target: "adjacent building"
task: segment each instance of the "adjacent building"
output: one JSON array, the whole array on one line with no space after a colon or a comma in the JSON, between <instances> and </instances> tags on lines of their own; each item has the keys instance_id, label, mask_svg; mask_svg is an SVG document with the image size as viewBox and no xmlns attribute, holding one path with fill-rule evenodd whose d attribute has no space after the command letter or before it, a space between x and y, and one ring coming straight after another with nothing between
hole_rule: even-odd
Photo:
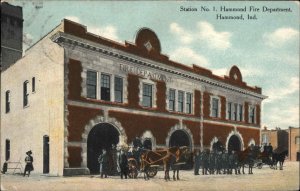
<instances>
[{"instance_id":1,"label":"adjacent building","mask_svg":"<svg viewBox=\"0 0 300 191\"><path fill-rule=\"evenodd\" d=\"M281 129L277 127L278 128L268 130L267 127L263 127L265 128L261 131L261 141L262 145L268 144L272 143L271 144L273 147L273 149L288 150L288 159L291 161L300 161L300 135L299 128L294 127L290 127L287 129Z\"/></svg>"},{"instance_id":2,"label":"adjacent building","mask_svg":"<svg viewBox=\"0 0 300 191\"><path fill-rule=\"evenodd\" d=\"M1 74L1 147L1 165L5 160L16 161L23 161L27 150L32 150L34 159L35 172L62 175L97 173L99 168L97 159L102 149L111 149L112 145L131 144L136 137L140 138L145 148L154 149L175 146L187 146L191 149L211 149L214 143L218 142L229 150L242 150L251 144L260 144L261 102L266 98L259 87L252 87L243 81L242 74L237 66L232 66L228 75L222 77L214 75L211 71L197 65L189 66L170 60L161 50L161 43L155 32L147 28L143 28L138 31L134 42L119 43L88 32L85 26L68 20L63 20L60 24L41 39L27 51L24 57L8 68Z\"/></svg>"},{"instance_id":3,"label":"adjacent building","mask_svg":"<svg viewBox=\"0 0 300 191\"><path fill-rule=\"evenodd\" d=\"M10 5L9 3L5 2L1 2L1 71L5 70L11 65L21 58L22 56L23 48L22 50L23 36L23 18L22 7Z\"/></svg>"}]
</instances>

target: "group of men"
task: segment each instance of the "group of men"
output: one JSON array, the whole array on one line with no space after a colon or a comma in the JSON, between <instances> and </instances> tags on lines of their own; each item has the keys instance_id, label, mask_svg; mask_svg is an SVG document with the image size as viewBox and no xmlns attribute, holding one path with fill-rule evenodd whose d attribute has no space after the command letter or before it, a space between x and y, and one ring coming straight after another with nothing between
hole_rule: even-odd
<instances>
[{"instance_id":1,"label":"group of men","mask_svg":"<svg viewBox=\"0 0 300 191\"><path fill-rule=\"evenodd\" d=\"M234 151L228 152L224 150L225 151L213 151L205 150L202 152L197 151L195 154L195 160L194 173L195 175L199 175L200 166L202 169L202 173L203 175L212 174L232 174L234 169L235 174L240 174L238 156L236 152Z\"/></svg>"},{"instance_id":2,"label":"group of men","mask_svg":"<svg viewBox=\"0 0 300 191\"><path fill-rule=\"evenodd\" d=\"M121 179L123 179L123 175L124 176L126 180L127 178L129 169L128 164L128 160L126 152L124 150L120 150L120 152L118 156L117 163L120 173ZM109 156L106 150L107 149L102 149L102 153L100 155L98 159L98 161L100 165L100 176L101 178L105 177L106 178L108 177L109 165Z\"/></svg>"}]
</instances>

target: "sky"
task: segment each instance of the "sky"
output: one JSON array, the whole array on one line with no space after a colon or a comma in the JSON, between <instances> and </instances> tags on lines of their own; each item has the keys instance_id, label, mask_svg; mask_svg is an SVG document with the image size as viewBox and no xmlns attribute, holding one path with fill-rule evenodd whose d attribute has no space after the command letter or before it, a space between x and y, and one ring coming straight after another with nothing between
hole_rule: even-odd
<instances>
[{"instance_id":1,"label":"sky","mask_svg":"<svg viewBox=\"0 0 300 191\"><path fill-rule=\"evenodd\" d=\"M122 43L126 41L134 42L135 36L138 30L143 27L148 27L156 33L161 43L162 53L168 55L170 59L188 65L195 64L209 69L219 76L228 75L229 69L234 65L238 66L241 71L243 79L248 85L261 87L263 95L269 96L263 101L262 110L262 127L266 126L270 129L277 127L285 129L291 126L299 128L299 3L295 1L284 2L238 1L230 2L212 1L132 1L32 1L10 0L9 3L23 7L24 27L24 47L27 48L37 41L60 23L64 17L87 26L88 31ZM217 13L226 16L236 16L243 15L244 20L223 20L217 19ZM275 12L263 11L264 8L290 8L290 12ZM221 11L221 8L246 8L246 12ZM180 11L181 7L196 9L198 11ZM257 18L256 20L247 20L248 14Z\"/></svg>"}]
</instances>

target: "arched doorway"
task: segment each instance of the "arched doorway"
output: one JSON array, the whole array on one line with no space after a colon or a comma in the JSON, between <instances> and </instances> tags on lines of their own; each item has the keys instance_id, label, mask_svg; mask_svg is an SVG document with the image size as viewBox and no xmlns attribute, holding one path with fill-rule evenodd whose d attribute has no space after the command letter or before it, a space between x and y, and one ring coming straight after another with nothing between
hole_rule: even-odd
<instances>
[{"instance_id":1,"label":"arched doorway","mask_svg":"<svg viewBox=\"0 0 300 191\"><path fill-rule=\"evenodd\" d=\"M180 146L186 146L190 147L191 145L188 135L184 131L180 130L177 130L173 132L170 138L169 145L169 147Z\"/></svg>"},{"instance_id":2,"label":"arched doorway","mask_svg":"<svg viewBox=\"0 0 300 191\"><path fill-rule=\"evenodd\" d=\"M152 150L152 142L150 138L146 138L143 143L144 150L145 149Z\"/></svg>"},{"instance_id":3,"label":"arched doorway","mask_svg":"<svg viewBox=\"0 0 300 191\"><path fill-rule=\"evenodd\" d=\"M238 136L234 135L232 135L229 140L228 143L228 152L235 151L241 151L241 142Z\"/></svg>"},{"instance_id":4,"label":"arched doorway","mask_svg":"<svg viewBox=\"0 0 300 191\"><path fill-rule=\"evenodd\" d=\"M180 146L186 146L190 148L191 148L191 143L188 135L185 131L181 130L177 130L173 132L170 138L169 145L169 147ZM193 157L189 155L188 158L185 159L186 163L186 164L181 166L181 169L186 169L184 170L191 169L193 166Z\"/></svg>"},{"instance_id":5,"label":"arched doorway","mask_svg":"<svg viewBox=\"0 0 300 191\"><path fill-rule=\"evenodd\" d=\"M119 142L119 133L117 129L112 125L108 123L101 123L99 124L98 124L93 127L88 135L87 144L87 166L89 169L91 174L98 174L99 172L99 167L98 158L101 153L102 153L102 149L106 149L109 154L113 150L112 145L117 145Z\"/></svg>"}]
</instances>

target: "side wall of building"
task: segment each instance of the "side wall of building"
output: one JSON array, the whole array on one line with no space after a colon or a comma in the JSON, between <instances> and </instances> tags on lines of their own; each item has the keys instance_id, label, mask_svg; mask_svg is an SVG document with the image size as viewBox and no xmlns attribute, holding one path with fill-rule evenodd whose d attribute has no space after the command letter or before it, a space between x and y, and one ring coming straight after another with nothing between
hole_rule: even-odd
<instances>
[{"instance_id":1,"label":"side wall of building","mask_svg":"<svg viewBox=\"0 0 300 191\"><path fill-rule=\"evenodd\" d=\"M64 113L64 94L63 89L64 75L63 77L64 50L58 45L52 42L49 38L45 37L28 51L24 57L1 74L1 142L1 166L5 160L6 150L6 140L10 140L10 153L9 162L21 162L24 168L24 159L28 150L32 151L34 169L34 173L43 173L44 147L44 136L49 136L49 164L50 174L55 175L62 175L63 169L63 155L64 123L63 119ZM24 83L27 83L28 105L24 107ZM6 113L6 92L9 91L10 111Z\"/></svg>"}]
</instances>

